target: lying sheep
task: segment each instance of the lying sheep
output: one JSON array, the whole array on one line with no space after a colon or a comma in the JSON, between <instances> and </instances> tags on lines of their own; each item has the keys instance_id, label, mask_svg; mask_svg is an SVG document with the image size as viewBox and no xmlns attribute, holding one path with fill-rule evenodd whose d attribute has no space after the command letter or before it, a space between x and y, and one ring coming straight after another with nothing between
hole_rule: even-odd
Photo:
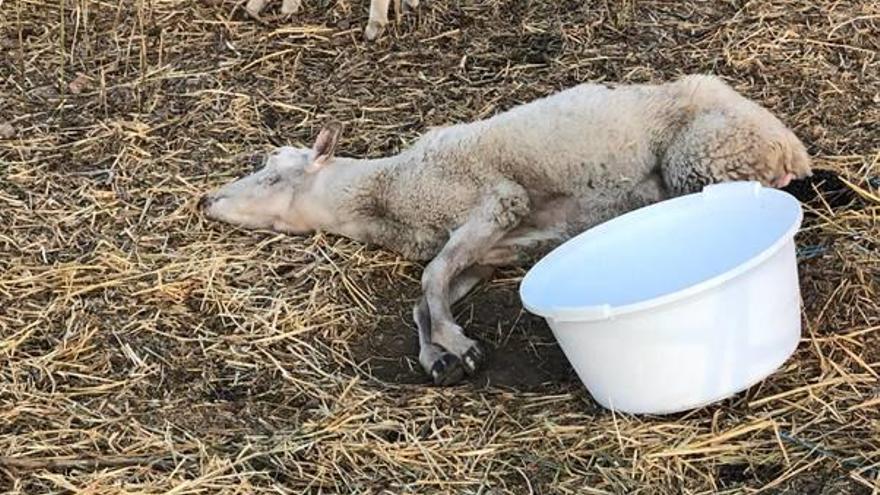
<instances>
[{"instance_id":1,"label":"lying sheep","mask_svg":"<svg viewBox=\"0 0 880 495\"><path fill-rule=\"evenodd\" d=\"M794 178L810 175L809 157L799 139L767 110L741 96L715 76L689 76L668 84L609 87L584 84L515 108L488 119L431 130L398 155L377 159L354 159L333 156L341 126L333 124L322 130L311 149L283 147L271 154L262 170L229 184L199 201L207 217L246 227L301 234L321 230L386 247L414 260L429 260L422 277L423 296L412 311L420 340L420 363L437 384L449 385L477 369L484 355L478 343L467 337L453 318L450 306L492 273L493 267L515 263L521 253L542 245L554 245L594 225L631 210L676 195L697 191L709 183L733 180L756 180L768 186L784 187Z\"/></svg>"},{"instance_id":2,"label":"lying sheep","mask_svg":"<svg viewBox=\"0 0 880 495\"><path fill-rule=\"evenodd\" d=\"M369 20L364 32L366 39L373 40L380 36L384 30L388 22L388 13L390 5L390 0L371 0L370 5ZM260 14L265 8L270 0L249 0L245 8L249 15L255 18L259 18ZM301 0L283 0L281 7L281 14L288 15L298 12L301 4ZM414 8L418 7L419 0L404 0L403 5L405 9ZM400 7L400 1L398 0L398 7Z\"/></svg>"}]
</instances>

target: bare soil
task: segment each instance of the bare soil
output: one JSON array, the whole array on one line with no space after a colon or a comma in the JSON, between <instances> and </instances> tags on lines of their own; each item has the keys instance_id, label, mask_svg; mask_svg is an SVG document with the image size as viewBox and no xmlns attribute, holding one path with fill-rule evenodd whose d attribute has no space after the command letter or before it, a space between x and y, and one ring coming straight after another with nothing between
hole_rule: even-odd
<instances>
[{"instance_id":1,"label":"bare soil","mask_svg":"<svg viewBox=\"0 0 880 495\"><path fill-rule=\"evenodd\" d=\"M523 310L515 286L509 284L479 287L456 306L456 317L471 337L480 341L487 353L486 359L478 373L466 380L471 387L498 387L514 391L531 392L557 390L562 386L576 384L577 378L544 320ZM388 314L382 314L377 328L365 333L364 338L353 347L356 360L363 362L372 375L381 380L393 383L430 384L430 379L418 363L418 336L411 318L411 307L415 297L391 298L384 297L377 302L378 307L388 309Z\"/></svg>"}]
</instances>

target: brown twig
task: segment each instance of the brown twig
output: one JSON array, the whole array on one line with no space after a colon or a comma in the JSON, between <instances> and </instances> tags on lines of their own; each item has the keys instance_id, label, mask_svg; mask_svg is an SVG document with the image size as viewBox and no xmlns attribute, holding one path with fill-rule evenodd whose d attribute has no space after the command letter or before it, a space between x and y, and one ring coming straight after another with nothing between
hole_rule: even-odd
<instances>
[{"instance_id":1,"label":"brown twig","mask_svg":"<svg viewBox=\"0 0 880 495\"><path fill-rule=\"evenodd\" d=\"M142 465L151 465L168 458L168 455L155 455L153 456L104 456L75 458L71 457L22 457L0 456L0 466L17 469L30 470L46 469L50 470L61 469L98 469L112 467L122 467Z\"/></svg>"}]
</instances>

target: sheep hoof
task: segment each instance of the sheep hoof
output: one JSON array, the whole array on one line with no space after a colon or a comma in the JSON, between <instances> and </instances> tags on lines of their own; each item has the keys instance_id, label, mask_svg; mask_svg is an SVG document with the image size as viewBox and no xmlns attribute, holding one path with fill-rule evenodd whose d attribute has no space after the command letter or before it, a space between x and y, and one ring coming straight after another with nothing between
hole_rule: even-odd
<instances>
[{"instance_id":1,"label":"sheep hoof","mask_svg":"<svg viewBox=\"0 0 880 495\"><path fill-rule=\"evenodd\" d=\"M431 375L435 384L439 386L449 386L459 382L465 377L465 371L461 359L450 353L444 353L435 361L431 367Z\"/></svg>"},{"instance_id":2,"label":"sheep hoof","mask_svg":"<svg viewBox=\"0 0 880 495\"><path fill-rule=\"evenodd\" d=\"M385 25L377 21L369 21L364 33L365 37L368 41L372 41L376 39L381 36L385 29Z\"/></svg>"},{"instance_id":3,"label":"sheep hoof","mask_svg":"<svg viewBox=\"0 0 880 495\"><path fill-rule=\"evenodd\" d=\"M419 0L404 0L402 3L402 9L404 13L417 9L419 5Z\"/></svg>"},{"instance_id":4,"label":"sheep hoof","mask_svg":"<svg viewBox=\"0 0 880 495\"><path fill-rule=\"evenodd\" d=\"M482 363L485 357L485 354L480 345L476 342L462 355L461 359L465 369L465 372L469 375L473 375Z\"/></svg>"},{"instance_id":5,"label":"sheep hoof","mask_svg":"<svg viewBox=\"0 0 880 495\"><path fill-rule=\"evenodd\" d=\"M246 5L245 9L249 16L253 19L260 20L260 14L266 6L266 0L249 0Z\"/></svg>"},{"instance_id":6,"label":"sheep hoof","mask_svg":"<svg viewBox=\"0 0 880 495\"><path fill-rule=\"evenodd\" d=\"M292 15L298 13L300 6L300 0L284 0L281 9L281 13L284 15Z\"/></svg>"}]
</instances>

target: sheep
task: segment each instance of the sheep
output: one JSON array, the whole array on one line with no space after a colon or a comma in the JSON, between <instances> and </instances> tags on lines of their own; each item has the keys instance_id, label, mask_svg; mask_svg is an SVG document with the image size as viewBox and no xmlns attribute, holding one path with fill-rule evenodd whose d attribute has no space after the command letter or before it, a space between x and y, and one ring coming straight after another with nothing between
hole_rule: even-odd
<instances>
[{"instance_id":1,"label":"sheep","mask_svg":"<svg viewBox=\"0 0 880 495\"><path fill-rule=\"evenodd\" d=\"M365 38L371 41L376 39L383 33L388 22L388 13L390 5L390 0L371 0L370 4L369 19L366 27L364 33ZM245 8L249 15L258 19L270 0L249 0ZM301 4L301 0L283 0L281 7L281 13L284 15L290 15L298 12ZM403 0L403 9L414 9L418 7L419 0ZM400 7L399 0L397 6Z\"/></svg>"},{"instance_id":2,"label":"sheep","mask_svg":"<svg viewBox=\"0 0 880 495\"><path fill-rule=\"evenodd\" d=\"M421 279L422 295L412 311L420 342L419 362L437 385L451 385L477 370L485 354L478 343L466 336L453 317L450 306L491 275L495 267L517 263L524 255L554 246L596 224L645 205L697 190L713 182L751 179L773 187L785 187L791 180L811 175L810 159L801 141L769 111L742 96L715 76L691 75L664 84L607 86L585 84L524 104L484 120L432 129L401 153L376 160L334 157L342 125L332 122L320 132L312 148L282 147L271 153L262 169L201 198L198 205L208 218L248 228L303 234L319 230L386 247L409 259L428 261Z\"/></svg>"}]
</instances>

